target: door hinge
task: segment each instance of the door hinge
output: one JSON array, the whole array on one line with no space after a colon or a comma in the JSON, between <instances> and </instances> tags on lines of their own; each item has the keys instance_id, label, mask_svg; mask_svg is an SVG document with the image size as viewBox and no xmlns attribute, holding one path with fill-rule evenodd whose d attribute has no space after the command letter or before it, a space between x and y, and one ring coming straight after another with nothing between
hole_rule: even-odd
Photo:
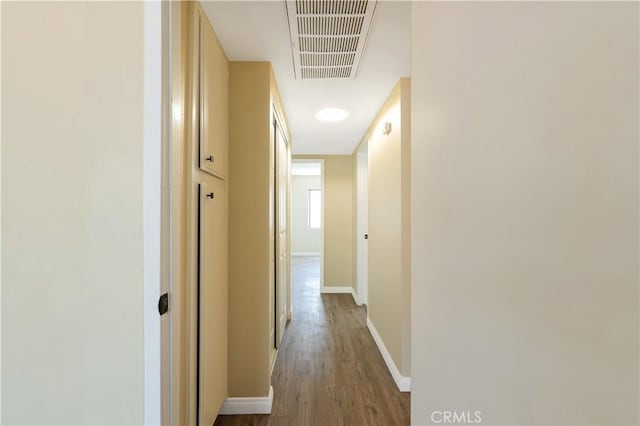
<instances>
[{"instance_id":1,"label":"door hinge","mask_svg":"<svg viewBox=\"0 0 640 426\"><path fill-rule=\"evenodd\" d=\"M168 312L169 306L169 302L168 293L165 293L160 296L158 303L158 310L160 315L162 315Z\"/></svg>"}]
</instances>

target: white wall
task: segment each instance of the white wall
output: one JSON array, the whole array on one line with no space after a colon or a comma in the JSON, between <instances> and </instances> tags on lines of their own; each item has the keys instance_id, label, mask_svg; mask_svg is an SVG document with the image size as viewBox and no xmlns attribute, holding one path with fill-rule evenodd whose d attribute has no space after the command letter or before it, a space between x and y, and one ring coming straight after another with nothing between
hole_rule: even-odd
<instances>
[{"instance_id":1,"label":"white wall","mask_svg":"<svg viewBox=\"0 0 640 426\"><path fill-rule=\"evenodd\" d=\"M307 226L308 218L308 189L321 189L321 176L315 176L293 175L291 183L291 235L292 253L316 253L320 256L321 248L321 241L322 233L321 229L311 229Z\"/></svg>"},{"instance_id":2,"label":"white wall","mask_svg":"<svg viewBox=\"0 0 640 426\"><path fill-rule=\"evenodd\" d=\"M638 57L638 3L575 2L414 3L412 13L413 160L412 177L413 284L412 423L429 424L432 410L482 411L482 424L569 424L638 424L638 258L638 152Z\"/></svg>"},{"instance_id":3,"label":"white wall","mask_svg":"<svg viewBox=\"0 0 640 426\"><path fill-rule=\"evenodd\" d=\"M138 2L2 3L2 266L2 424L141 424L143 420L143 114L143 4Z\"/></svg>"}]
</instances>

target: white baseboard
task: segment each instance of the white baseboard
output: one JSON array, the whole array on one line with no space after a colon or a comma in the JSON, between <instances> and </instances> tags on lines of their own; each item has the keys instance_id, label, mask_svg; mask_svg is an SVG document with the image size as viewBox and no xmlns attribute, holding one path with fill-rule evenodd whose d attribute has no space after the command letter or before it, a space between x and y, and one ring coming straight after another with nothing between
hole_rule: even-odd
<instances>
[{"instance_id":1,"label":"white baseboard","mask_svg":"<svg viewBox=\"0 0 640 426\"><path fill-rule=\"evenodd\" d=\"M359 303L359 298L355 290L353 288L351 292L351 293L355 304L359 306L363 304L361 303Z\"/></svg>"},{"instance_id":2,"label":"white baseboard","mask_svg":"<svg viewBox=\"0 0 640 426\"><path fill-rule=\"evenodd\" d=\"M273 397L273 387L271 386L269 390L269 395L265 397L230 397L225 400L219 413L221 415L261 414L270 414L272 409Z\"/></svg>"},{"instance_id":3,"label":"white baseboard","mask_svg":"<svg viewBox=\"0 0 640 426\"><path fill-rule=\"evenodd\" d=\"M352 293L353 291L352 287L350 286L321 286L320 291L320 293Z\"/></svg>"},{"instance_id":4,"label":"white baseboard","mask_svg":"<svg viewBox=\"0 0 640 426\"><path fill-rule=\"evenodd\" d=\"M355 289L352 289L352 294L354 301L355 304L359 306L363 305L363 303L360 297Z\"/></svg>"},{"instance_id":5,"label":"white baseboard","mask_svg":"<svg viewBox=\"0 0 640 426\"><path fill-rule=\"evenodd\" d=\"M352 287L348 286L334 286L326 287L322 286L319 293L333 293L344 294L349 293L351 294L356 305L362 305L358 301L357 295L355 291Z\"/></svg>"},{"instance_id":6,"label":"white baseboard","mask_svg":"<svg viewBox=\"0 0 640 426\"><path fill-rule=\"evenodd\" d=\"M292 252L291 255L293 257L297 257L295 256L301 257L305 256L310 257L319 257L320 255L320 253L310 252Z\"/></svg>"},{"instance_id":7,"label":"white baseboard","mask_svg":"<svg viewBox=\"0 0 640 426\"><path fill-rule=\"evenodd\" d=\"M394 362L377 330L368 316L367 317L367 326L389 370L398 388L402 392L410 392L411 388L411 381L410 377L402 376Z\"/></svg>"}]
</instances>

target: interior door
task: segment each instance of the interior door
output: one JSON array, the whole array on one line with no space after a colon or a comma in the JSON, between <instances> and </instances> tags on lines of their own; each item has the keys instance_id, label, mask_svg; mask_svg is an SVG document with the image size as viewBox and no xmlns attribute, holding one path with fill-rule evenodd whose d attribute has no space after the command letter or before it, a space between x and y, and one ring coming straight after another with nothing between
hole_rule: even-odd
<instances>
[{"instance_id":1,"label":"interior door","mask_svg":"<svg viewBox=\"0 0 640 426\"><path fill-rule=\"evenodd\" d=\"M288 201L289 161L287 141L280 126L276 120L275 127L276 168L275 171L276 178L275 182L276 186L276 213L275 211L276 227L275 231L276 239L276 267L275 275L276 295L275 299L276 309L276 339L275 346L279 348L286 324L287 312L287 294L289 274L288 249L288 227L287 229Z\"/></svg>"},{"instance_id":2,"label":"interior door","mask_svg":"<svg viewBox=\"0 0 640 426\"><path fill-rule=\"evenodd\" d=\"M212 426L227 395L227 304L228 296L227 273L227 245L226 188L224 182L216 179L212 184L200 183L199 188L198 256L198 344L198 425Z\"/></svg>"}]
</instances>

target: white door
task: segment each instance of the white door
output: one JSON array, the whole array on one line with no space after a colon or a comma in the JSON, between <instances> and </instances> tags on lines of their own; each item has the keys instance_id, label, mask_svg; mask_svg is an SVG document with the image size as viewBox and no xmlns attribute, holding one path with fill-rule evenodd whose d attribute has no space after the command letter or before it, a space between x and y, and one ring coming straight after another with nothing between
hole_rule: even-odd
<instances>
[{"instance_id":1,"label":"white door","mask_svg":"<svg viewBox=\"0 0 640 426\"><path fill-rule=\"evenodd\" d=\"M276 245L275 249L276 257L275 279L276 291L275 303L276 307L276 338L275 345L277 349L280 345L286 324L288 278L289 276L288 247L287 245L288 237L287 218L288 212L288 180L289 173L288 148L286 140L280 127L276 122L275 134L276 160L276 198L275 202L276 210L275 214L276 222Z\"/></svg>"},{"instance_id":2,"label":"white door","mask_svg":"<svg viewBox=\"0 0 640 426\"><path fill-rule=\"evenodd\" d=\"M359 304L367 304L368 298L368 220L368 156L366 143L364 149L357 153L357 249L357 291Z\"/></svg>"}]
</instances>

